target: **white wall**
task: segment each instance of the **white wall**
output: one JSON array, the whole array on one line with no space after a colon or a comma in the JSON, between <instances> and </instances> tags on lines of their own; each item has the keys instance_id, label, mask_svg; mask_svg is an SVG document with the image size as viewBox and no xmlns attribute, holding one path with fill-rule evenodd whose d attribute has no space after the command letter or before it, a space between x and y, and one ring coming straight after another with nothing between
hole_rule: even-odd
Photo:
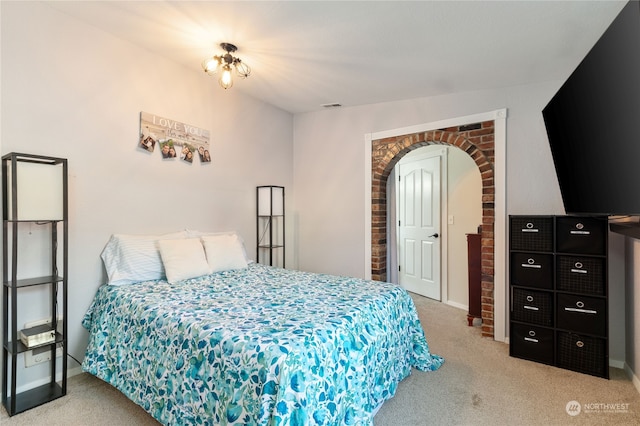
<instances>
[{"instance_id":1,"label":"white wall","mask_svg":"<svg viewBox=\"0 0 640 426\"><path fill-rule=\"evenodd\" d=\"M296 115L294 119L294 173L296 205L300 220L297 226L300 268L362 277L369 266L364 264L364 185L365 167L363 143L366 134L483 113L503 108L508 108L507 129L507 209L509 214L563 214L563 206L540 111L559 86L558 81L534 85L506 88L501 90L483 91L357 107L348 107Z\"/></svg>"},{"instance_id":2,"label":"white wall","mask_svg":"<svg viewBox=\"0 0 640 426\"><path fill-rule=\"evenodd\" d=\"M625 368L633 377L635 387L640 391L640 379L636 376L640 375L640 332L640 292L638 289L640 286L640 253L640 240L632 238L625 238L625 247L626 251L625 266L626 277L625 288L626 292L625 299L625 312L626 316L625 320L626 328L625 338L626 342L625 353Z\"/></svg>"},{"instance_id":3,"label":"white wall","mask_svg":"<svg viewBox=\"0 0 640 426\"><path fill-rule=\"evenodd\" d=\"M482 224L482 182L479 169L471 157L458 148L449 148L448 163L448 181L447 185L448 197L447 214L453 218L453 224L448 224L448 218L442 218L442 224L447 227L448 234L447 299L449 303L462 308L468 310L468 253L466 233L477 233L478 226Z\"/></svg>"},{"instance_id":4,"label":"white wall","mask_svg":"<svg viewBox=\"0 0 640 426\"><path fill-rule=\"evenodd\" d=\"M541 111L559 86L559 81L532 85L466 93L339 109L296 115L294 119L294 173L296 206L300 219L296 231L300 249L298 255L300 269L347 275L364 276L370 267L365 261L365 231L365 169L366 165L364 135L368 134L486 113L506 108L508 112L506 123L506 154L506 176L498 177L506 181L506 214L563 214L563 206L542 118ZM507 297L503 306L496 307L495 323L504 324L506 328L499 334L506 334ZM502 294L508 293L503 287Z\"/></svg>"},{"instance_id":5,"label":"white wall","mask_svg":"<svg viewBox=\"0 0 640 426\"><path fill-rule=\"evenodd\" d=\"M14 151L62 157L69 159L69 350L76 358L83 359L88 334L79 324L99 285L105 281L100 254L111 233L160 233L186 228L209 230L236 230L244 237L249 255L255 257L255 186L267 184L284 185L287 189L287 205L292 206L292 115L243 95L234 89L223 91L214 79L201 72L199 62L191 68L185 68L35 2L2 2L1 26L2 80L1 144L3 154ZM197 158L192 165L179 160L163 162L159 151L149 154L137 148L141 110L210 130L212 164L201 165ZM43 318L39 312L26 312L34 319Z\"/></svg>"},{"instance_id":6,"label":"white wall","mask_svg":"<svg viewBox=\"0 0 640 426\"><path fill-rule=\"evenodd\" d=\"M625 352L627 344L625 334L627 324L626 320L625 267L625 236L618 234L609 232L608 241L608 291L609 351L610 364L618 368L623 368L625 361Z\"/></svg>"}]
</instances>

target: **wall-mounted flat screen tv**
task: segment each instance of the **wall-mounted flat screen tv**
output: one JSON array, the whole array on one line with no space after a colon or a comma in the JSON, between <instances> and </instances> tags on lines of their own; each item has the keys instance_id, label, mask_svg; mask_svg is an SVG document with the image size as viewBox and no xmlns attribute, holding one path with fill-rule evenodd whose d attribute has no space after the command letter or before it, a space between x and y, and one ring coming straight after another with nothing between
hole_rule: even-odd
<instances>
[{"instance_id":1,"label":"wall-mounted flat screen tv","mask_svg":"<svg viewBox=\"0 0 640 426\"><path fill-rule=\"evenodd\" d=\"M599 40L542 111L565 209L568 214L627 215L640 215L640 1L630 1L622 10Z\"/></svg>"}]
</instances>

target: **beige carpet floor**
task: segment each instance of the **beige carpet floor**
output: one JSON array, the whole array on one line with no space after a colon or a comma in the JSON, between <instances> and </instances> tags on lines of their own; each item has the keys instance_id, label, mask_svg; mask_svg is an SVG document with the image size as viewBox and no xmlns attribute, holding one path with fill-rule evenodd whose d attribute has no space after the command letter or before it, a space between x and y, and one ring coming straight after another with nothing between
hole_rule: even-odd
<instances>
[{"instance_id":1,"label":"beige carpet floor","mask_svg":"<svg viewBox=\"0 0 640 426\"><path fill-rule=\"evenodd\" d=\"M383 405L374 419L375 426L476 425L640 425L640 394L622 370L611 369L611 379L607 380L509 357L507 345L480 337L480 329L467 326L466 313L458 309L417 296L413 296L432 351L445 357L446 363L437 372L421 372L416 370L399 385L396 396ZM0 422L1 426L76 425L158 425L151 417L113 388L100 380L86 374L81 374L68 379L68 396L9 418L4 410L0 408ZM572 416L567 413L567 404L576 401L580 407L579 414Z\"/></svg>"}]
</instances>

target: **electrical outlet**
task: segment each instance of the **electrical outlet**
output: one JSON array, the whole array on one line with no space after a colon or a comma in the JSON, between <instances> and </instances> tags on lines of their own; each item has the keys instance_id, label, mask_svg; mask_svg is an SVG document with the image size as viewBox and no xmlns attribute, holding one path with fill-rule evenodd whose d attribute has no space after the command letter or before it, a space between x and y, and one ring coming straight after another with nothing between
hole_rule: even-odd
<instances>
[{"instance_id":1,"label":"electrical outlet","mask_svg":"<svg viewBox=\"0 0 640 426\"><path fill-rule=\"evenodd\" d=\"M49 347L40 347L24 353L24 360L26 368L34 366L34 365L50 361L51 359L51 352ZM62 357L62 348L59 343L56 349L56 358Z\"/></svg>"}]
</instances>

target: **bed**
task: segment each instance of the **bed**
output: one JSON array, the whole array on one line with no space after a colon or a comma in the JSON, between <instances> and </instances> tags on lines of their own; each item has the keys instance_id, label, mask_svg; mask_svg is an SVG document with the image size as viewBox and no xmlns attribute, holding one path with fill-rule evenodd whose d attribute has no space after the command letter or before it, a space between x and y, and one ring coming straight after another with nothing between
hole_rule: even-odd
<instances>
[{"instance_id":1,"label":"bed","mask_svg":"<svg viewBox=\"0 0 640 426\"><path fill-rule=\"evenodd\" d=\"M384 401L394 396L399 382L411 373L412 367L424 371L436 371L444 361L441 357L431 354L412 300L408 293L396 285L359 279L281 269L247 262L240 268L209 268L206 274L188 278L176 277L168 263L163 262L163 278L129 282L125 285L102 284L83 319L83 325L89 332L89 341L82 367L87 372L109 383L163 424L257 424L261 425L336 424L371 425L376 411ZM161 252L160 260L170 259ZM213 249L205 254L212 257Z\"/></svg>"}]
</instances>

